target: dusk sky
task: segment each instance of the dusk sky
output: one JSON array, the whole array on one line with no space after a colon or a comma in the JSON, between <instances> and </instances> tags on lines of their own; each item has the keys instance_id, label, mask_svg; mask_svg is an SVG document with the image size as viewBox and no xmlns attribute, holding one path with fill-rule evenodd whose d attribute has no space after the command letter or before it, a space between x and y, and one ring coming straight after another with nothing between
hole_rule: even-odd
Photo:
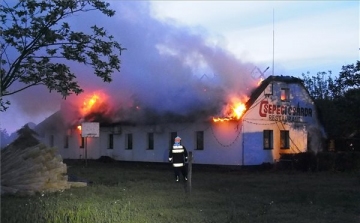
<instances>
[{"instance_id":1,"label":"dusk sky","mask_svg":"<svg viewBox=\"0 0 360 223\"><path fill-rule=\"evenodd\" d=\"M206 106L211 102L207 100L217 100L218 95L211 93L205 96L196 89L200 78L205 74L210 80L205 85L212 89L219 89L226 94L249 94L249 89L244 89L257 81L252 72L254 67L264 70L270 67L264 75L285 75L298 77L307 72L314 76L317 72L331 70L334 76L337 76L343 65L354 64L359 58L360 9L359 1L108 1L118 14L111 18L95 15L78 16L71 25L77 29L88 27L96 24L104 27L127 49L120 58L122 62L120 72L114 73L114 82L110 84L102 83L101 79L89 74L89 68L72 64L73 72L79 76L79 82L88 94L90 90L107 89L107 93L123 104L129 97L136 97L148 105L161 106L165 110L179 110L185 107L190 109L199 104ZM63 100L55 93L50 94L44 86L38 86L8 97L12 104L6 112L1 113L0 128L5 129L10 133L15 131L28 122L37 124L59 109Z\"/></svg>"}]
</instances>

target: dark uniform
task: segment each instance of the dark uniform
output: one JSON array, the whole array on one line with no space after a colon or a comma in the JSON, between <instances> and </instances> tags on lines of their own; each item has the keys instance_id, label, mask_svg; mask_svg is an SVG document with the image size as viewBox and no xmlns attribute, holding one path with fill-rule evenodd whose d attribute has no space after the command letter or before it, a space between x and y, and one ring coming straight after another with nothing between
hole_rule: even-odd
<instances>
[{"instance_id":1,"label":"dark uniform","mask_svg":"<svg viewBox=\"0 0 360 223\"><path fill-rule=\"evenodd\" d=\"M186 164L188 157L188 153L185 147L182 145L180 143L181 138L180 137L176 137L175 139L175 143L172 147L169 152L169 162L172 162L174 168L175 178L176 181L179 181L180 172L183 176L185 181L187 181L187 171Z\"/></svg>"}]
</instances>

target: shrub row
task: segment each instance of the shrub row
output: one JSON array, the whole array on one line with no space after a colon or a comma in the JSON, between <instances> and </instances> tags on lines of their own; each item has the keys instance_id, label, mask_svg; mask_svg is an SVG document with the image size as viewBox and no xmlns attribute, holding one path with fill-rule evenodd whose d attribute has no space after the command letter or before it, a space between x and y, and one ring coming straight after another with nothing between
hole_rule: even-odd
<instances>
[{"instance_id":1,"label":"shrub row","mask_svg":"<svg viewBox=\"0 0 360 223\"><path fill-rule=\"evenodd\" d=\"M320 152L316 154L311 152L303 152L305 153L291 154L282 154L280 158L279 164L280 168L284 169L288 169L290 168L301 171L360 171L360 152Z\"/></svg>"}]
</instances>

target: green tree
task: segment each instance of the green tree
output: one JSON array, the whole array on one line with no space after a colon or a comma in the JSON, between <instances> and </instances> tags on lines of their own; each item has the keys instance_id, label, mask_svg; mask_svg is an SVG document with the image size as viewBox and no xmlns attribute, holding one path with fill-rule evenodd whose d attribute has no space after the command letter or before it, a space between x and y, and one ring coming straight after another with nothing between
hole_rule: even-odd
<instances>
[{"instance_id":1,"label":"green tree","mask_svg":"<svg viewBox=\"0 0 360 223\"><path fill-rule=\"evenodd\" d=\"M309 72L307 75L303 74L302 73L304 86L306 87L310 95L313 99L320 115L318 115L326 131L329 138L332 138L340 133L339 125L344 122L339 116L339 109L336 104L334 100L334 94L332 89L334 89L336 81L331 77L332 73L331 70L327 72L319 72L314 76L310 76Z\"/></svg>"},{"instance_id":2,"label":"green tree","mask_svg":"<svg viewBox=\"0 0 360 223\"><path fill-rule=\"evenodd\" d=\"M336 104L339 108L340 112L339 114L343 117L344 121L343 128L344 126L343 132L348 133L346 134L350 135L355 132L358 132L360 135L360 88L353 88L346 91L343 96L338 98L335 102Z\"/></svg>"},{"instance_id":3,"label":"green tree","mask_svg":"<svg viewBox=\"0 0 360 223\"><path fill-rule=\"evenodd\" d=\"M309 71L306 76L304 73L302 74L305 87L308 89L309 93L313 98L317 100L326 99L331 99L334 97L332 89L333 89L335 84L335 80L331 77L332 73L331 71L326 72L322 71L324 72L319 72L314 76L310 76L310 75Z\"/></svg>"},{"instance_id":4,"label":"green tree","mask_svg":"<svg viewBox=\"0 0 360 223\"><path fill-rule=\"evenodd\" d=\"M74 31L66 21L70 16L93 11L98 11L105 15L110 17L114 15L116 11L109 9L109 3L99 0L20 0L16 3L9 4L6 0L2 0L0 4L0 25L1 67L0 71L1 79L1 87L0 110L4 111L11 103L3 98L4 96L11 95L35 85L44 85L51 91L55 91L61 94L64 98L73 93L78 94L83 91L76 81L76 76L65 62L74 61L86 65L91 66L95 74L105 82L112 82L112 72L120 70L120 61L119 57L124 49L104 28L95 25L91 27L91 34L87 34L81 31ZM9 89L16 82L16 89Z\"/></svg>"},{"instance_id":5,"label":"green tree","mask_svg":"<svg viewBox=\"0 0 360 223\"><path fill-rule=\"evenodd\" d=\"M330 139L339 139L344 140L355 134L360 134L360 61L358 61L354 64L346 65L342 66L342 70L340 72L338 77L332 78L330 71L328 78L326 72L318 72L316 76L310 76L308 72L307 75L303 74L303 83L313 98L317 106L325 129Z\"/></svg>"},{"instance_id":6,"label":"green tree","mask_svg":"<svg viewBox=\"0 0 360 223\"><path fill-rule=\"evenodd\" d=\"M339 76L336 80L336 82L335 87L331 90L333 91L335 96L340 97L345 95L348 90L353 89L359 89L360 87L360 61L357 61L356 64L351 64L342 66L342 70L340 71Z\"/></svg>"},{"instance_id":7,"label":"green tree","mask_svg":"<svg viewBox=\"0 0 360 223\"><path fill-rule=\"evenodd\" d=\"M335 85L334 89L332 89L335 97L334 102L337 107L339 111L339 117L343 122L339 127L342 134L338 134L345 138L355 133L360 134L360 61L358 61L354 64L351 64L343 66L341 72L340 70L339 76L335 81Z\"/></svg>"}]
</instances>

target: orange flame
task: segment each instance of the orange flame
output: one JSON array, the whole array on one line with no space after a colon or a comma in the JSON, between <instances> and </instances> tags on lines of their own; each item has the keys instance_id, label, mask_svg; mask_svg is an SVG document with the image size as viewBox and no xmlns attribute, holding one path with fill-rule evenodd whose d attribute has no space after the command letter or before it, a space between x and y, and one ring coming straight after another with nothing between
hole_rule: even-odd
<instances>
[{"instance_id":1,"label":"orange flame","mask_svg":"<svg viewBox=\"0 0 360 223\"><path fill-rule=\"evenodd\" d=\"M82 126L80 125L78 125L77 128L80 132L82 130Z\"/></svg>"},{"instance_id":2,"label":"orange flame","mask_svg":"<svg viewBox=\"0 0 360 223\"><path fill-rule=\"evenodd\" d=\"M261 86L260 85L264 79L265 78L260 78L260 79L257 84L257 86Z\"/></svg>"},{"instance_id":3,"label":"orange flame","mask_svg":"<svg viewBox=\"0 0 360 223\"><path fill-rule=\"evenodd\" d=\"M96 92L91 95L92 96L87 96L84 100L84 101L81 107L80 108L80 112L82 116L84 116L95 110L99 109L99 105L100 107L105 101L107 97L106 96L106 95L100 92Z\"/></svg>"},{"instance_id":4,"label":"orange flame","mask_svg":"<svg viewBox=\"0 0 360 223\"><path fill-rule=\"evenodd\" d=\"M213 121L216 122L220 122L234 120L240 120L243 114L245 113L246 109L245 102L243 102L247 100L240 101L238 98L233 98L232 100L233 102L229 105L226 106L224 110L224 113L226 117L221 117L223 118L217 117L218 118L213 117Z\"/></svg>"}]
</instances>

